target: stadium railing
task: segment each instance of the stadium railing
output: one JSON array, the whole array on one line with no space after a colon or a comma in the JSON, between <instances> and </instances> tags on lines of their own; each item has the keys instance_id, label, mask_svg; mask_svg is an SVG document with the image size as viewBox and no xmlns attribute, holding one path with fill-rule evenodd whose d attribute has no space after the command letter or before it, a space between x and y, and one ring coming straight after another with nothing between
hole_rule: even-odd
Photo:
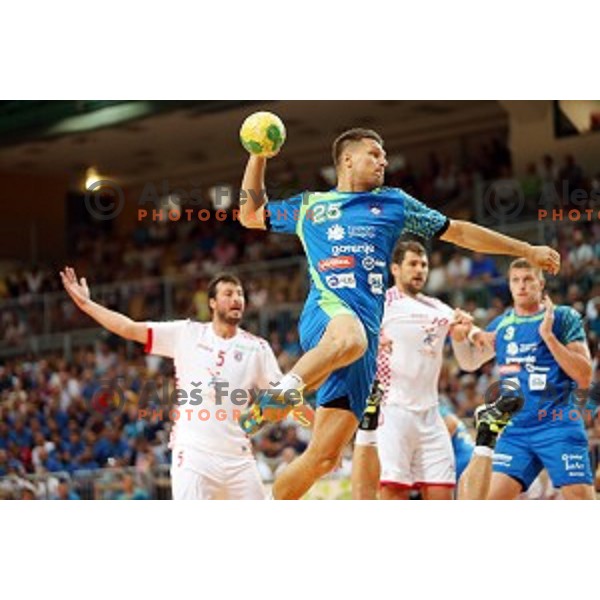
<instances>
[{"instance_id":1,"label":"stadium railing","mask_svg":"<svg viewBox=\"0 0 600 600\"><path fill-rule=\"evenodd\" d=\"M123 482L128 475L132 478L134 494L140 499L168 500L172 498L171 490L170 465L158 465L148 470L142 471L134 467L122 468L106 468L92 471L58 472L17 476L13 475L0 478L0 500L20 499L24 489L31 491L37 500L57 499L58 487L61 482L66 482L70 490L78 495L81 500L111 500L126 499L121 497L124 492ZM350 481L347 473L332 473L316 486L307 497L311 499L332 498L350 498ZM265 488L269 489L273 481L272 477L264 480Z\"/></svg>"}]
</instances>

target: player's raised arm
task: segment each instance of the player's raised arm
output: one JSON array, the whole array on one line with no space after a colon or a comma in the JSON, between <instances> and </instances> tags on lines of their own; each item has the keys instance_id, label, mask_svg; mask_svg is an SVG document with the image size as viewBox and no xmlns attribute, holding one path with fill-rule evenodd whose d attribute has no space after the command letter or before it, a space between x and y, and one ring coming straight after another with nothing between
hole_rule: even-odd
<instances>
[{"instance_id":1,"label":"player's raised arm","mask_svg":"<svg viewBox=\"0 0 600 600\"><path fill-rule=\"evenodd\" d=\"M462 220L451 220L447 229L439 238L443 240L474 251L490 254L502 254L526 258L533 265L555 275L560 271L560 256L558 252L547 246L533 246L527 243L483 227Z\"/></svg>"},{"instance_id":2,"label":"player's raised arm","mask_svg":"<svg viewBox=\"0 0 600 600\"><path fill-rule=\"evenodd\" d=\"M85 277L78 280L74 269L66 267L60 274L63 286L77 307L109 331L124 338L146 344L147 338L147 324L136 322L126 316L111 310L91 300L89 289Z\"/></svg>"},{"instance_id":3,"label":"player's raised arm","mask_svg":"<svg viewBox=\"0 0 600 600\"><path fill-rule=\"evenodd\" d=\"M541 336L557 363L568 376L575 381L580 389L589 389L593 380L593 373L591 357L579 317L572 317L572 328L581 332L578 337L584 339L575 339L562 344L553 331L553 325L555 317L555 306L547 294L543 301L545 309L545 314L539 329Z\"/></svg>"},{"instance_id":4,"label":"player's raised arm","mask_svg":"<svg viewBox=\"0 0 600 600\"><path fill-rule=\"evenodd\" d=\"M243 146L250 154L244 175L240 192L240 223L248 228L266 229L265 212L265 205L267 200L264 177L266 166L266 160L276 155L280 150L286 138L285 126L278 116L269 112L257 112L246 118L240 130L240 140Z\"/></svg>"},{"instance_id":5,"label":"player's raised arm","mask_svg":"<svg viewBox=\"0 0 600 600\"><path fill-rule=\"evenodd\" d=\"M266 168L266 158L254 155L250 155L245 171L240 192L240 223L245 227L249 228L266 229L265 214L265 205L268 199L266 193L264 176Z\"/></svg>"}]
</instances>

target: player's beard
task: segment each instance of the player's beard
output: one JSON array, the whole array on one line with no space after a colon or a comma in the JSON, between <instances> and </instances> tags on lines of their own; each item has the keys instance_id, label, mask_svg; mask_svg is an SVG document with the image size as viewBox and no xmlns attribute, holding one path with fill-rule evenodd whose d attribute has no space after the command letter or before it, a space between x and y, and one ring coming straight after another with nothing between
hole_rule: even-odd
<instances>
[{"instance_id":1,"label":"player's beard","mask_svg":"<svg viewBox=\"0 0 600 600\"><path fill-rule=\"evenodd\" d=\"M233 311L217 311L216 316L218 320L228 325L232 326L236 326L241 322L242 318L242 310L239 311L240 316L238 317L231 316L229 313Z\"/></svg>"},{"instance_id":2,"label":"player's beard","mask_svg":"<svg viewBox=\"0 0 600 600\"><path fill-rule=\"evenodd\" d=\"M403 287L406 293L411 296L415 296L422 292L425 285L425 281L417 282L419 283L414 283L412 279L411 279L403 283Z\"/></svg>"}]
</instances>

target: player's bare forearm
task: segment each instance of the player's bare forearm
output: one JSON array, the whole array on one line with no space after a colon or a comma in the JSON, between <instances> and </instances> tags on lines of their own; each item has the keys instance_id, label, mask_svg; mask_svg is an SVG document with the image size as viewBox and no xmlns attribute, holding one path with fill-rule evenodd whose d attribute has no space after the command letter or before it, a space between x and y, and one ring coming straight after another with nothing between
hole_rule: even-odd
<instances>
[{"instance_id":1,"label":"player's bare forearm","mask_svg":"<svg viewBox=\"0 0 600 600\"><path fill-rule=\"evenodd\" d=\"M81 309L104 328L113 333L127 339L141 343L145 343L147 339L147 325L144 323L139 323L122 314L107 308L91 300Z\"/></svg>"},{"instance_id":2,"label":"player's bare forearm","mask_svg":"<svg viewBox=\"0 0 600 600\"><path fill-rule=\"evenodd\" d=\"M532 247L530 244L466 221L456 220L452 220L450 225L447 230L440 238L443 240L474 251L490 254L501 254L522 257L527 257L530 252Z\"/></svg>"},{"instance_id":3,"label":"player's bare forearm","mask_svg":"<svg viewBox=\"0 0 600 600\"><path fill-rule=\"evenodd\" d=\"M572 379L576 382L579 388L583 389L587 389L591 386L593 373L591 361L586 346L582 343L573 343L572 347L564 346L553 333L544 340L548 348L561 369Z\"/></svg>"},{"instance_id":4,"label":"player's bare forearm","mask_svg":"<svg viewBox=\"0 0 600 600\"><path fill-rule=\"evenodd\" d=\"M464 221L452 220L448 228L440 239L474 251L491 254L501 254L526 258L533 266L544 270L556 275L560 270L561 259L557 251L547 246L533 246L527 243L483 227Z\"/></svg>"},{"instance_id":5,"label":"player's bare forearm","mask_svg":"<svg viewBox=\"0 0 600 600\"><path fill-rule=\"evenodd\" d=\"M452 336L451 341L454 354L460 368L465 371L474 372L484 364L493 359L495 355L494 349L483 347L478 347L466 340L458 341Z\"/></svg>"},{"instance_id":6,"label":"player's bare forearm","mask_svg":"<svg viewBox=\"0 0 600 600\"><path fill-rule=\"evenodd\" d=\"M248 160L243 179L240 192L240 222L244 227L253 228L265 229L265 225L264 206L267 201L264 179L267 159L259 156L251 155Z\"/></svg>"}]
</instances>

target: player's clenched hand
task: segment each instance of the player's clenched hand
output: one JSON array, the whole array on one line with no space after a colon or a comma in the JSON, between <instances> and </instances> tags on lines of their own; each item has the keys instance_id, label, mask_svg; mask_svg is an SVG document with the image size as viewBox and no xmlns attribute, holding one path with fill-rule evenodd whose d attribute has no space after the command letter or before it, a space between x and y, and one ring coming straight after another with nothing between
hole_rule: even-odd
<instances>
[{"instance_id":1,"label":"player's clenched hand","mask_svg":"<svg viewBox=\"0 0 600 600\"><path fill-rule=\"evenodd\" d=\"M535 266L556 276L560 270L561 261L560 254L555 250L547 246L532 246L526 258Z\"/></svg>"},{"instance_id":2,"label":"player's clenched hand","mask_svg":"<svg viewBox=\"0 0 600 600\"><path fill-rule=\"evenodd\" d=\"M546 341L553 335L552 330L553 325L555 316L554 311L555 307L552 301L548 295L544 295L543 304L545 308L545 312L544 317L540 325L539 330L541 336L544 341Z\"/></svg>"},{"instance_id":3,"label":"player's clenched hand","mask_svg":"<svg viewBox=\"0 0 600 600\"><path fill-rule=\"evenodd\" d=\"M90 300L90 292L85 278L81 278L78 282L75 271L70 267L65 267L64 271L61 271L60 274L64 288L77 306L82 310Z\"/></svg>"},{"instance_id":4,"label":"player's clenched hand","mask_svg":"<svg viewBox=\"0 0 600 600\"><path fill-rule=\"evenodd\" d=\"M452 339L457 342L461 342L465 340L473 325L473 316L467 312L457 308L454 312L450 325L450 332Z\"/></svg>"}]
</instances>

